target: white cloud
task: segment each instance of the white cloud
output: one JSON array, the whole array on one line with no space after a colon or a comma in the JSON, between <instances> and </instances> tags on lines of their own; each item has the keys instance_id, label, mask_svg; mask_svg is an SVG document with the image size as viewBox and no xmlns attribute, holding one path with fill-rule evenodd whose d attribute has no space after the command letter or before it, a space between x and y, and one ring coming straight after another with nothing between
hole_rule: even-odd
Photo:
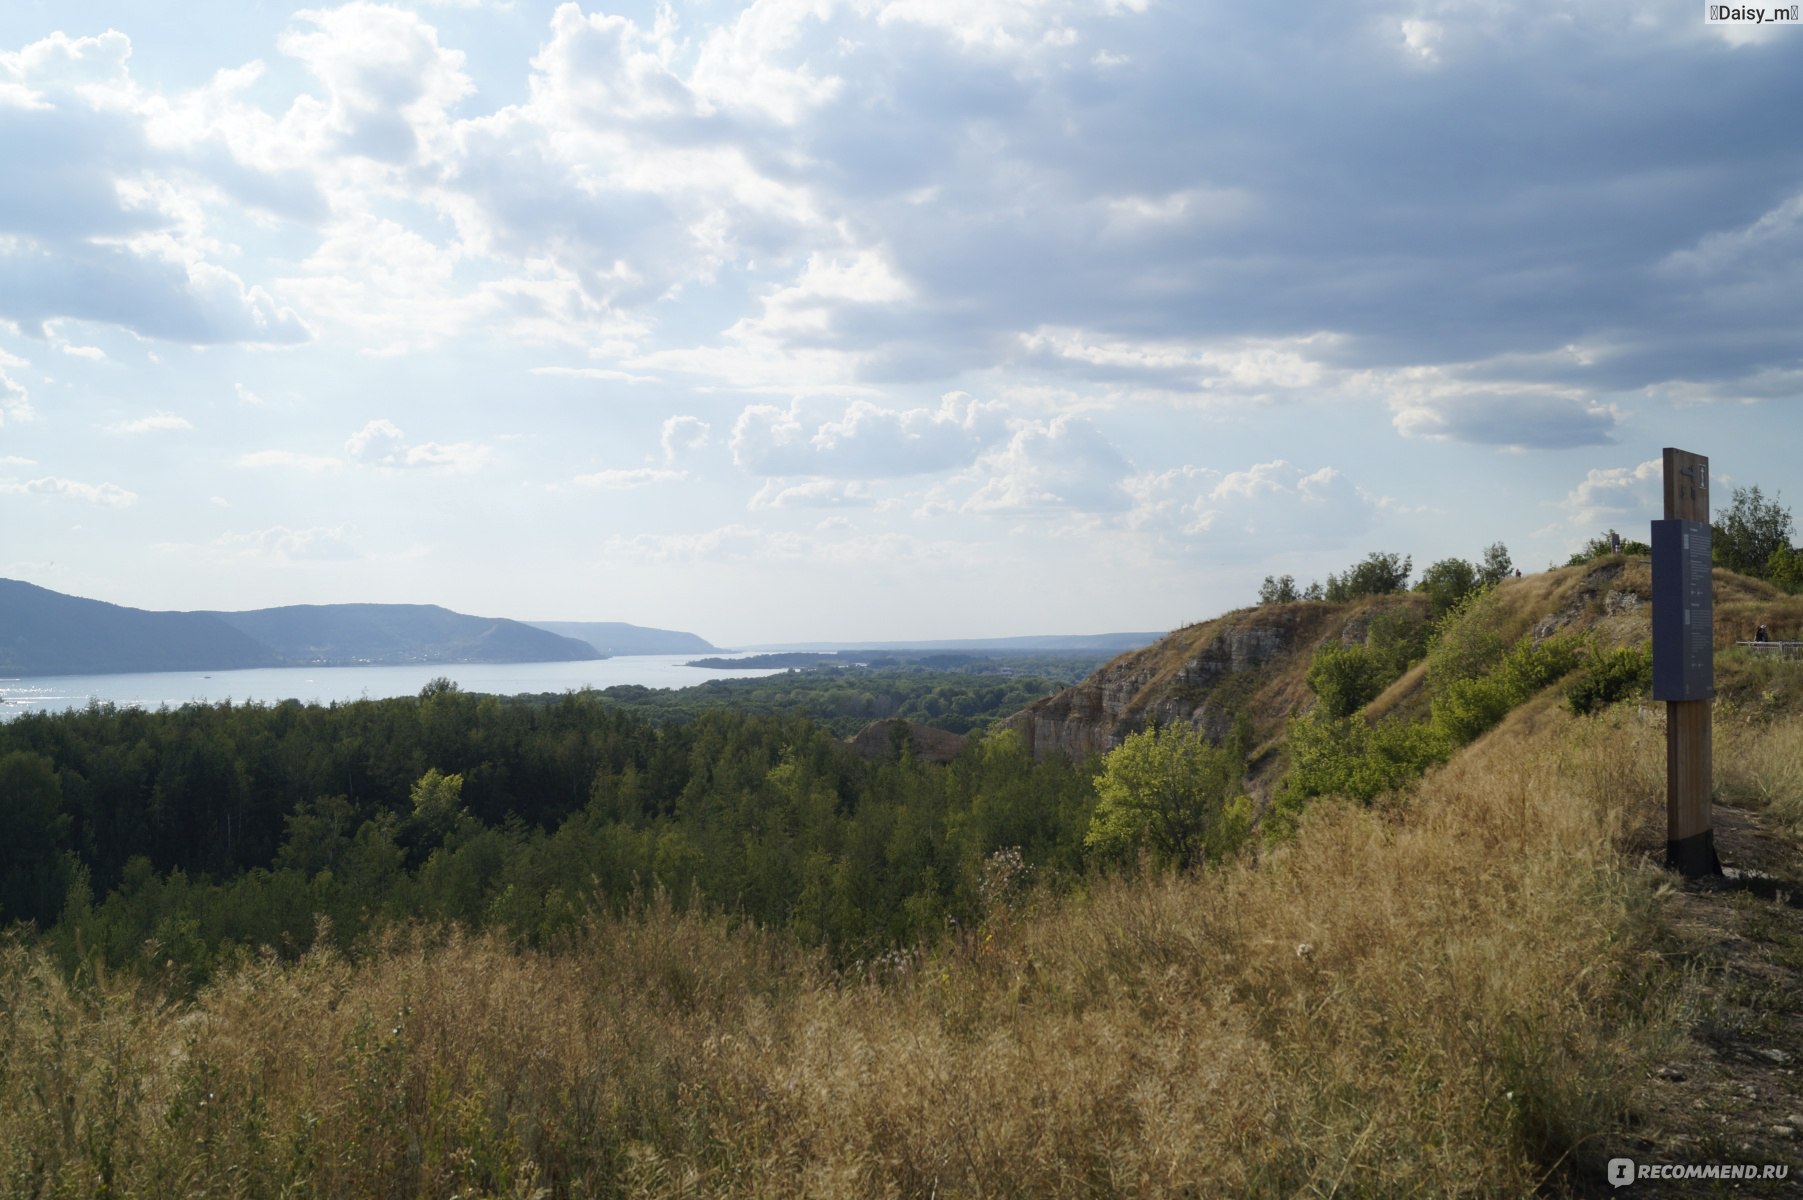
<instances>
[{"instance_id":1,"label":"white cloud","mask_svg":"<svg viewBox=\"0 0 1803 1200\"><path fill-rule=\"evenodd\" d=\"M336 8L299 11L294 18L313 27L288 31L278 42L282 52L302 61L327 87L328 103L317 115L319 133L329 136L336 150L390 164L401 164L441 152L449 133L449 109L475 88L463 70L464 54L439 46L436 31L417 15L401 9L358 2Z\"/></svg>"},{"instance_id":2,"label":"white cloud","mask_svg":"<svg viewBox=\"0 0 1803 1200\"><path fill-rule=\"evenodd\" d=\"M59 351L67 355L91 361L104 361L107 357L104 351L98 346L75 345L65 343L58 346Z\"/></svg>"},{"instance_id":3,"label":"white cloud","mask_svg":"<svg viewBox=\"0 0 1803 1200\"><path fill-rule=\"evenodd\" d=\"M286 467L314 473L340 469L345 465L342 460L334 457L311 455L279 449L252 452L241 455L237 460L237 465L246 468Z\"/></svg>"},{"instance_id":4,"label":"white cloud","mask_svg":"<svg viewBox=\"0 0 1803 1200\"><path fill-rule=\"evenodd\" d=\"M1501 389L1428 397L1391 399L1394 426L1403 436L1468 442L1514 449L1544 449L1611 443L1622 414L1616 406L1576 396Z\"/></svg>"},{"instance_id":5,"label":"white cloud","mask_svg":"<svg viewBox=\"0 0 1803 1200\"><path fill-rule=\"evenodd\" d=\"M1224 563L1276 558L1290 552L1336 548L1373 525L1384 503L1356 486L1343 472L1329 466L1307 471L1282 459L1228 472L1193 466L1132 477L1124 485L1135 501L1127 526L1159 536L1204 542Z\"/></svg>"},{"instance_id":6,"label":"white cloud","mask_svg":"<svg viewBox=\"0 0 1803 1200\"><path fill-rule=\"evenodd\" d=\"M211 549L227 556L250 559L267 559L279 562L344 561L365 557L351 539L355 528L348 523L329 527L323 526L295 529L282 525L247 532L226 534L211 543Z\"/></svg>"},{"instance_id":7,"label":"white cloud","mask_svg":"<svg viewBox=\"0 0 1803 1200\"><path fill-rule=\"evenodd\" d=\"M470 443L439 444L433 441L409 446L402 430L391 421L385 418L372 420L351 435L344 447L354 461L386 467L421 468L443 467L461 471L475 470L486 464L492 455L491 447Z\"/></svg>"},{"instance_id":8,"label":"white cloud","mask_svg":"<svg viewBox=\"0 0 1803 1200\"><path fill-rule=\"evenodd\" d=\"M1630 467L1592 468L1582 482L1566 496L1564 506L1570 514L1570 524L1586 528L1619 519L1630 514L1650 515L1658 511L1661 503L1663 472L1662 460L1654 459Z\"/></svg>"},{"instance_id":9,"label":"white cloud","mask_svg":"<svg viewBox=\"0 0 1803 1200\"><path fill-rule=\"evenodd\" d=\"M101 507L122 508L131 506L139 499L137 494L111 483L92 484L55 477L45 477L22 482L12 481L0 481L0 494L62 497Z\"/></svg>"},{"instance_id":10,"label":"white cloud","mask_svg":"<svg viewBox=\"0 0 1803 1200\"><path fill-rule=\"evenodd\" d=\"M134 420L117 422L106 426L106 432L123 435L133 435L163 431L190 430L194 427L187 419L167 412L160 412Z\"/></svg>"},{"instance_id":11,"label":"white cloud","mask_svg":"<svg viewBox=\"0 0 1803 1200\"><path fill-rule=\"evenodd\" d=\"M755 0L740 13L732 25L714 30L704 42L689 81L698 100L709 107L749 112L784 125L794 125L813 110L832 102L840 93L844 82L835 75L817 75L805 60L796 66L782 65L804 32L804 22L820 22L832 14L832 0Z\"/></svg>"},{"instance_id":12,"label":"white cloud","mask_svg":"<svg viewBox=\"0 0 1803 1200\"><path fill-rule=\"evenodd\" d=\"M671 565L683 563L765 561L781 558L793 559L803 556L804 538L796 534L772 534L737 523L693 534L611 536L604 545L603 561L628 560L650 565Z\"/></svg>"},{"instance_id":13,"label":"white cloud","mask_svg":"<svg viewBox=\"0 0 1803 1200\"><path fill-rule=\"evenodd\" d=\"M1346 344L1345 336L1324 331L1288 338L1241 338L1207 341L1192 339L1128 339L1087 329L1042 326L1019 338L1029 356L1099 372L1110 378L1141 381L1182 391L1218 392L1241 398L1319 387L1328 377L1320 358Z\"/></svg>"},{"instance_id":14,"label":"white cloud","mask_svg":"<svg viewBox=\"0 0 1803 1200\"><path fill-rule=\"evenodd\" d=\"M1018 428L1006 444L982 458L970 474L985 481L961 505L965 511L995 514L1065 511L1096 513L1125 511L1132 503L1122 483L1132 470L1129 463L1090 419L1066 414L1045 423L1030 422Z\"/></svg>"},{"instance_id":15,"label":"white cloud","mask_svg":"<svg viewBox=\"0 0 1803 1200\"><path fill-rule=\"evenodd\" d=\"M404 435L401 429L391 421L384 418L370 421L360 430L353 433L345 443L345 448L352 458L361 461L391 461L405 452Z\"/></svg>"},{"instance_id":16,"label":"white cloud","mask_svg":"<svg viewBox=\"0 0 1803 1200\"><path fill-rule=\"evenodd\" d=\"M631 490L663 483L680 481L687 477L687 473L679 470L646 467L642 468L612 469L576 476L571 482L580 487L610 490Z\"/></svg>"},{"instance_id":17,"label":"white cloud","mask_svg":"<svg viewBox=\"0 0 1803 1200\"><path fill-rule=\"evenodd\" d=\"M24 365L22 360L9 356L0 350L0 428L9 422L18 423L27 422L33 419L34 414L26 389L8 374L4 367Z\"/></svg>"},{"instance_id":18,"label":"white cloud","mask_svg":"<svg viewBox=\"0 0 1803 1200\"><path fill-rule=\"evenodd\" d=\"M835 418L808 417L799 401L785 410L767 405L749 406L737 417L730 442L736 464L753 475L886 478L943 471L969 465L982 450L1007 434L1000 410L957 392L943 396L938 408L893 409L862 400L851 401Z\"/></svg>"},{"instance_id":19,"label":"white cloud","mask_svg":"<svg viewBox=\"0 0 1803 1200\"><path fill-rule=\"evenodd\" d=\"M681 457L691 454L708 444L712 426L694 416L680 415L667 418L662 426L660 442L666 463L674 463Z\"/></svg>"},{"instance_id":20,"label":"white cloud","mask_svg":"<svg viewBox=\"0 0 1803 1200\"><path fill-rule=\"evenodd\" d=\"M868 507L875 503L874 495L868 486L858 481L819 479L791 485L773 479L767 481L748 503L751 509Z\"/></svg>"},{"instance_id":21,"label":"white cloud","mask_svg":"<svg viewBox=\"0 0 1803 1200\"><path fill-rule=\"evenodd\" d=\"M655 376L638 374L611 368L582 368L550 366L532 367L529 373L535 376L568 378L609 382L638 383L656 383L661 381Z\"/></svg>"},{"instance_id":22,"label":"white cloud","mask_svg":"<svg viewBox=\"0 0 1803 1200\"><path fill-rule=\"evenodd\" d=\"M764 530L736 523L701 532L661 535L610 536L603 549L604 560L610 563L625 561L651 566L800 563L867 571L874 565L915 564L941 564L958 560L961 552L955 547L906 534L888 533L829 538L788 531ZM842 528L823 523L820 532Z\"/></svg>"}]
</instances>

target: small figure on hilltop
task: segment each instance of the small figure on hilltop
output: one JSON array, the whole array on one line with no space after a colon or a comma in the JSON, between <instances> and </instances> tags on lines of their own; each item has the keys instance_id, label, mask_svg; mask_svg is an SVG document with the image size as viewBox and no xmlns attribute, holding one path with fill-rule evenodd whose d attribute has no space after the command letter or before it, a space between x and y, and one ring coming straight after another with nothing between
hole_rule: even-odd
<instances>
[{"instance_id":1,"label":"small figure on hilltop","mask_svg":"<svg viewBox=\"0 0 1803 1200\"><path fill-rule=\"evenodd\" d=\"M1756 630L1755 639L1755 643L1766 643L1770 640L1766 624L1759 624Z\"/></svg>"}]
</instances>

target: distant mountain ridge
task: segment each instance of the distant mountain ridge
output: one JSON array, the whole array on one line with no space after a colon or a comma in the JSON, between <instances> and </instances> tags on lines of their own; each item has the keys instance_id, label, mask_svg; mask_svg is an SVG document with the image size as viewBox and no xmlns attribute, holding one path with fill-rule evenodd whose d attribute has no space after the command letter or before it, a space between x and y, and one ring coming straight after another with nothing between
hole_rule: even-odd
<instances>
[{"instance_id":1,"label":"distant mountain ridge","mask_svg":"<svg viewBox=\"0 0 1803 1200\"><path fill-rule=\"evenodd\" d=\"M470 616L432 605L347 604L289 606L242 612L154 612L64 594L18 580L0 579L0 674L13 676L228 670L261 667L583 661L607 656L594 642L511 619ZM674 650L620 650L615 653L687 652L714 648L694 635L615 624L592 623L618 632L614 640L628 646L633 630Z\"/></svg>"},{"instance_id":2,"label":"distant mountain ridge","mask_svg":"<svg viewBox=\"0 0 1803 1200\"><path fill-rule=\"evenodd\" d=\"M126 673L185 670L223 670L284 665L275 651L223 621L215 614L147 611L66 595L20 581L0 579L0 673L18 675Z\"/></svg>"},{"instance_id":3,"label":"distant mountain ridge","mask_svg":"<svg viewBox=\"0 0 1803 1200\"><path fill-rule=\"evenodd\" d=\"M510 619L467 616L435 605L351 604L290 606L233 613L208 613L272 649L284 662L318 665L579 661L605 657L588 643L565 637Z\"/></svg>"},{"instance_id":4,"label":"distant mountain ridge","mask_svg":"<svg viewBox=\"0 0 1803 1200\"><path fill-rule=\"evenodd\" d=\"M637 626L619 622L583 622L535 621L527 623L535 628L588 643L604 655L677 654L714 651L718 648L693 633Z\"/></svg>"}]
</instances>

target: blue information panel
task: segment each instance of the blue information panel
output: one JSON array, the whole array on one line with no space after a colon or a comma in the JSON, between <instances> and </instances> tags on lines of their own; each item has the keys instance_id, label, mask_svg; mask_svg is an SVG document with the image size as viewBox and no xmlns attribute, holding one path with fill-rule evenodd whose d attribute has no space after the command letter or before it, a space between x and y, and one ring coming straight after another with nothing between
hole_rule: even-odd
<instances>
[{"instance_id":1,"label":"blue information panel","mask_svg":"<svg viewBox=\"0 0 1803 1200\"><path fill-rule=\"evenodd\" d=\"M1709 699L1715 695L1713 672L1714 644L1712 582L1712 529L1707 522L1671 519L1652 522L1653 576L1653 696L1660 701L1687 701Z\"/></svg>"}]
</instances>

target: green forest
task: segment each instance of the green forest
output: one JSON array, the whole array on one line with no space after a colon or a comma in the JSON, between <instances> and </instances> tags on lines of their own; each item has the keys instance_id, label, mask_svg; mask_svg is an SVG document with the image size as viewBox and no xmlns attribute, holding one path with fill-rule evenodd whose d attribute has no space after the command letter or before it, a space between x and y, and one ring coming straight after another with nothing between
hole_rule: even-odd
<instances>
[{"instance_id":1,"label":"green forest","mask_svg":"<svg viewBox=\"0 0 1803 1200\"><path fill-rule=\"evenodd\" d=\"M1004 846L1019 855L1019 871L1050 878L1079 871L1094 795L1087 765L1033 761L1013 734L982 735L949 767L921 763L903 748L876 762L855 754L827 723L805 715L705 706L710 693L687 698L699 712L674 711L682 692L658 693L661 720L594 692L511 700L468 694L441 680L416 697L335 705L191 705L155 713L95 704L82 711L24 716L0 728L0 790L12 800L0 817L0 920L36 922L73 964L93 956L111 966L156 967L198 984L218 965L263 946L296 955L325 935L345 949L377 925L418 920L503 928L525 944L548 945L594 910L621 910L654 890L771 928L787 928L845 961L930 939L979 915L986 861ZM1016 683L965 676L967 687L927 674L904 690L899 679L862 679L856 708L871 689L899 712L940 704L958 721L988 720L1024 703ZM804 693L835 711L845 682L825 675L786 677L764 707L790 706Z\"/></svg>"}]
</instances>

